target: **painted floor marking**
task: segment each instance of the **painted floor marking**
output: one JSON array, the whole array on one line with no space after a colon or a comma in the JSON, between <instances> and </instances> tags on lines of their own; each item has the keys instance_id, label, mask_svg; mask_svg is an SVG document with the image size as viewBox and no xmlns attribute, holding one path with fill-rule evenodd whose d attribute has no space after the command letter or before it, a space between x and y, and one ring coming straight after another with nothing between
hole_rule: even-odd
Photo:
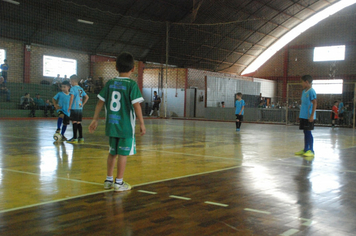
<instances>
[{"instance_id":1,"label":"painted floor marking","mask_svg":"<svg viewBox=\"0 0 356 236\"><path fill-rule=\"evenodd\" d=\"M226 168L209 171L192 174L180 176L178 177L174 177L161 180L153 181L140 184L135 185L132 187L136 187L143 186L156 183L160 183L169 181L174 180L186 178L196 176L212 173L214 173L224 171L239 168L243 166L231 166L233 167L228 167Z\"/></svg>"},{"instance_id":2,"label":"painted floor marking","mask_svg":"<svg viewBox=\"0 0 356 236\"><path fill-rule=\"evenodd\" d=\"M191 198L183 197L174 195L170 195L169 197L183 200L191 200Z\"/></svg>"},{"instance_id":3,"label":"painted floor marking","mask_svg":"<svg viewBox=\"0 0 356 236\"><path fill-rule=\"evenodd\" d=\"M137 192L145 193L154 195L158 193L156 192L149 191L143 190L137 190Z\"/></svg>"},{"instance_id":4,"label":"painted floor marking","mask_svg":"<svg viewBox=\"0 0 356 236\"><path fill-rule=\"evenodd\" d=\"M90 184L103 186L102 185L104 184L92 182L80 180L66 178L64 177L59 177L54 175L50 175L50 176L45 175L44 177L49 177L57 179L65 180L75 182ZM42 176L41 174L29 172L23 171L14 170L5 168L0 168L0 170L4 170L6 171L18 173L32 175L38 176Z\"/></svg>"},{"instance_id":5,"label":"painted floor marking","mask_svg":"<svg viewBox=\"0 0 356 236\"><path fill-rule=\"evenodd\" d=\"M206 201L204 203L218 206L224 207L228 207L230 205L219 203L214 202Z\"/></svg>"},{"instance_id":6,"label":"painted floor marking","mask_svg":"<svg viewBox=\"0 0 356 236\"><path fill-rule=\"evenodd\" d=\"M146 151L159 152L171 154L184 155L190 156L205 157L212 158L223 159L232 160L230 161L237 160L242 160L242 158L232 157L231 158L225 157L213 156L205 155L193 154L189 153L175 152L161 150L147 149L137 149L137 151Z\"/></svg>"},{"instance_id":7,"label":"painted floor marking","mask_svg":"<svg viewBox=\"0 0 356 236\"><path fill-rule=\"evenodd\" d=\"M49 204L54 202L58 202L79 198L84 196L88 196L103 193L113 191L111 190L106 190L102 191L96 192L80 195L79 195L67 198L58 199L56 200L43 202L35 204L28 205L20 207L3 210L0 210L0 214L2 213L9 212L22 209ZM238 168L243 166L234 166L232 167L222 169L204 172L188 175L172 178L161 180L154 181L140 184L134 185L131 187L136 187L143 186L156 183L164 182L172 180L185 178L193 176L203 175L204 174L211 173L228 170ZM27 174L35 175L39 175L38 174L27 172ZM101 185L103 184L93 183L92 184ZM5 169L6 170L12 171L13 170ZM4 169L5 168L0 168L0 169ZM88 182L86 183L90 183L92 182Z\"/></svg>"},{"instance_id":8,"label":"painted floor marking","mask_svg":"<svg viewBox=\"0 0 356 236\"><path fill-rule=\"evenodd\" d=\"M63 201L75 199L88 196L94 195L98 194L113 191L111 190L105 190L101 191L95 192L79 195L71 197L68 197L60 199L49 201L34 204L18 207L9 209L1 210L0 209L0 214L13 211L25 209L32 207L40 206Z\"/></svg>"},{"instance_id":9,"label":"painted floor marking","mask_svg":"<svg viewBox=\"0 0 356 236\"><path fill-rule=\"evenodd\" d=\"M302 223L303 226L307 226L308 227L313 224L313 221L311 219L299 218L299 220L304 221L306 222Z\"/></svg>"},{"instance_id":10,"label":"painted floor marking","mask_svg":"<svg viewBox=\"0 0 356 236\"><path fill-rule=\"evenodd\" d=\"M256 212L256 213L267 214L271 214L271 212L264 211L253 209L248 208L244 208L245 211Z\"/></svg>"},{"instance_id":11,"label":"painted floor marking","mask_svg":"<svg viewBox=\"0 0 356 236\"><path fill-rule=\"evenodd\" d=\"M300 231L296 229L290 229L286 231L279 235L282 236L290 236Z\"/></svg>"}]
</instances>

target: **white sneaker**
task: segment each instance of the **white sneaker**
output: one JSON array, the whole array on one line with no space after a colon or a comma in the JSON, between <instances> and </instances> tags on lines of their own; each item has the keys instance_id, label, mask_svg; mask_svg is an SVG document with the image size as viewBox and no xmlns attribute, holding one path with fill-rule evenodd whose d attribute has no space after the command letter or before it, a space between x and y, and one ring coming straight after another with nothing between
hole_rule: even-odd
<instances>
[{"instance_id":1,"label":"white sneaker","mask_svg":"<svg viewBox=\"0 0 356 236\"><path fill-rule=\"evenodd\" d=\"M105 180L104 185L104 189L111 189L113 186L113 181Z\"/></svg>"},{"instance_id":2,"label":"white sneaker","mask_svg":"<svg viewBox=\"0 0 356 236\"><path fill-rule=\"evenodd\" d=\"M129 185L127 182L123 182L121 185L117 183L114 183L114 191L126 191L131 189L130 183Z\"/></svg>"}]
</instances>

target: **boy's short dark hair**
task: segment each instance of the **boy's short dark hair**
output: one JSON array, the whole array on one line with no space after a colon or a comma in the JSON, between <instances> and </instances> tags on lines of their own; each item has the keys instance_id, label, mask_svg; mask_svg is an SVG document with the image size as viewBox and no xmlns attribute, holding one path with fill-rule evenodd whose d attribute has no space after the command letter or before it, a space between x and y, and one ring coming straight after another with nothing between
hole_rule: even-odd
<instances>
[{"instance_id":1,"label":"boy's short dark hair","mask_svg":"<svg viewBox=\"0 0 356 236\"><path fill-rule=\"evenodd\" d=\"M312 76L308 75L305 75L301 77L301 80L309 82L310 84L314 81L313 80Z\"/></svg>"},{"instance_id":2,"label":"boy's short dark hair","mask_svg":"<svg viewBox=\"0 0 356 236\"><path fill-rule=\"evenodd\" d=\"M73 81L79 82L79 79L77 75L76 74L72 74L74 75L70 76L70 80L75 80Z\"/></svg>"},{"instance_id":3,"label":"boy's short dark hair","mask_svg":"<svg viewBox=\"0 0 356 236\"><path fill-rule=\"evenodd\" d=\"M337 99L335 102L334 100L334 104L338 103Z\"/></svg>"},{"instance_id":4,"label":"boy's short dark hair","mask_svg":"<svg viewBox=\"0 0 356 236\"><path fill-rule=\"evenodd\" d=\"M64 81L60 84L63 85L65 85L70 87L70 85L69 81Z\"/></svg>"},{"instance_id":5,"label":"boy's short dark hair","mask_svg":"<svg viewBox=\"0 0 356 236\"><path fill-rule=\"evenodd\" d=\"M241 94L243 93L239 92L236 94L240 97L243 95Z\"/></svg>"},{"instance_id":6,"label":"boy's short dark hair","mask_svg":"<svg viewBox=\"0 0 356 236\"><path fill-rule=\"evenodd\" d=\"M117 57L116 62L116 69L120 72L118 73L123 73L131 71L134 67L134 58L131 54L127 52L123 52Z\"/></svg>"},{"instance_id":7,"label":"boy's short dark hair","mask_svg":"<svg viewBox=\"0 0 356 236\"><path fill-rule=\"evenodd\" d=\"M30 93L25 93L24 96L26 96Z\"/></svg>"}]
</instances>

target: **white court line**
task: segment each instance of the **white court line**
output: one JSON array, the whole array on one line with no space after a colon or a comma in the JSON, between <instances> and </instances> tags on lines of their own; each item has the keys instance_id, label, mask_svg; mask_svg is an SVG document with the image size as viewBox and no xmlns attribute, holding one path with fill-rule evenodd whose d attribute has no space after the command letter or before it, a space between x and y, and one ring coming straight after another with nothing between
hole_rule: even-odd
<instances>
[{"instance_id":1,"label":"white court line","mask_svg":"<svg viewBox=\"0 0 356 236\"><path fill-rule=\"evenodd\" d=\"M208 201L203 202L207 204L214 205L223 207L227 207L230 205L219 203Z\"/></svg>"},{"instance_id":2,"label":"white court line","mask_svg":"<svg viewBox=\"0 0 356 236\"><path fill-rule=\"evenodd\" d=\"M75 182L90 184L103 186L102 185L104 184L98 183L85 181L73 179L64 178L64 177L53 176L49 176L45 175L44 177L49 177L57 179L65 180ZM40 176L41 176L41 174L29 172L15 170L4 168L0 168L0 170L4 170L6 171L18 173L31 175Z\"/></svg>"},{"instance_id":3,"label":"white court line","mask_svg":"<svg viewBox=\"0 0 356 236\"><path fill-rule=\"evenodd\" d=\"M204 157L220 159L233 160L242 160L242 158L232 157L231 158L215 156L202 155L196 154L187 153L177 152L172 152L163 150L149 149L144 149L136 148L137 151L144 151L159 152L172 154L183 155L191 156ZM87 145L94 146L105 147L109 148L109 145L98 144L88 143L84 143L79 145Z\"/></svg>"},{"instance_id":4,"label":"white court line","mask_svg":"<svg viewBox=\"0 0 356 236\"><path fill-rule=\"evenodd\" d=\"M259 213L264 214L269 214L267 215L271 214L271 212L256 210L257 209L244 208L245 211L247 211Z\"/></svg>"},{"instance_id":5,"label":"white court line","mask_svg":"<svg viewBox=\"0 0 356 236\"><path fill-rule=\"evenodd\" d=\"M301 224L308 227L313 224L313 221L311 219L299 218L298 217L299 220L304 221L305 221L305 222Z\"/></svg>"},{"instance_id":6,"label":"white court line","mask_svg":"<svg viewBox=\"0 0 356 236\"><path fill-rule=\"evenodd\" d=\"M32 207L34 207L49 204L63 201L80 198L82 197L94 195L98 194L113 191L111 190L104 190L102 191L101 191L90 193L79 195L71 197L67 197L67 198L60 199L44 202L28 205L20 207L13 208L4 210L0 210L0 214L13 211L25 209Z\"/></svg>"},{"instance_id":7,"label":"white court line","mask_svg":"<svg viewBox=\"0 0 356 236\"><path fill-rule=\"evenodd\" d=\"M192 156L204 157L213 158L221 159L234 160L242 160L242 158L232 157L231 158L215 156L203 155L187 153L177 152L173 152L161 150L145 149L137 149L137 151L145 151L160 152L172 154Z\"/></svg>"},{"instance_id":8,"label":"white court line","mask_svg":"<svg viewBox=\"0 0 356 236\"><path fill-rule=\"evenodd\" d=\"M290 236L300 231L296 229L290 229L286 231L279 235L282 236Z\"/></svg>"},{"instance_id":9,"label":"white court line","mask_svg":"<svg viewBox=\"0 0 356 236\"><path fill-rule=\"evenodd\" d=\"M137 190L137 192L145 193L154 195L158 193L156 192L149 191L143 190Z\"/></svg>"},{"instance_id":10,"label":"white court line","mask_svg":"<svg viewBox=\"0 0 356 236\"><path fill-rule=\"evenodd\" d=\"M215 170L203 172L192 174L176 177L164 179L162 180L153 181L140 184L134 185L133 187L145 186L146 185L157 183L165 182L173 180L181 179L190 177L202 175L212 173L219 172L227 170L229 170L239 168L244 166L234 166L232 167L231 167Z\"/></svg>"},{"instance_id":11,"label":"white court line","mask_svg":"<svg viewBox=\"0 0 356 236\"><path fill-rule=\"evenodd\" d=\"M183 197L174 195L170 195L169 197L183 200L191 200L191 198Z\"/></svg>"},{"instance_id":12,"label":"white court line","mask_svg":"<svg viewBox=\"0 0 356 236\"><path fill-rule=\"evenodd\" d=\"M0 214L2 213L14 211L28 208L38 206L49 204L55 202L59 202L82 197L87 196L93 195L106 192L113 191L111 190L106 190L102 191L91 193L76 196L72 197L64 198L51 201L44 202L36 204L28 205L16 208L13 208L5 210L0 210ZM194 174L183 176L167 179L149 182L136 185L133 185L133 187L137 187L151 184L156 183L164 182L177 179L181 179L193 176L201 175L209 173L211 173L228 170L238 168L243 166L233 166L235 167L231 167L212 171L205 172ZM92 184L102 185L103 184L93 183ZM31 173L27 173L30 174L36 175L37 174Z\"/></svg>"}]
</instances>

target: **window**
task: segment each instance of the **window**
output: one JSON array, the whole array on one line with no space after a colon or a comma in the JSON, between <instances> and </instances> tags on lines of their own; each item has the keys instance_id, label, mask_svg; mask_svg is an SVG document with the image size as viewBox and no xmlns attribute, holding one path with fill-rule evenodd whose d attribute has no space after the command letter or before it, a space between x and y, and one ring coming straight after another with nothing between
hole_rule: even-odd
<instances>
[{"instance_id":1,"label":"window","mask_svg":"<svg viewBox=\"0 0 356 236\"><path fill-rule=\"evenodd\" d=\"M6 53L4 49L0 49L0 64L3 64L5 59L6 59Z\"/></svg>"},{"instance_id":2,"label":"window","mask_svg":"<svg viewBox=\"0 0 356 236\"><path fill-rule=\"evenodd\" d=\"M320 61L337 61L344 60L345 58L345 45L341 45L337 46L319 47L315 47L314 50L314 54L313 61L317 62Z\"/></svg>"},{"instance_id":3,"label":"window","mask_svg":"<svg viewBox=\"0 0 356 236\"><path fill-rule=\"evenodd\" d=\"M341 79L335 79L331 80L314 80L313 83L312 87L313 87L317 94L342 94L343 90L343 80Z\"/></svg>"},{"instance_id":4,"label":"window","mask_svg":"<svg viewBox=\"0 0 356 236\"><path fill-rule=\"evenodd\" d=\"M60 77L64 77L64 75L68 75L66 76L69 77L74 74L77 74L77 60L72 59L64 58L49 56L44 55L43 58L43 76L52 77L56 77L58 73L59 75L60 73Z\"/></svg>"}]
</instances>

